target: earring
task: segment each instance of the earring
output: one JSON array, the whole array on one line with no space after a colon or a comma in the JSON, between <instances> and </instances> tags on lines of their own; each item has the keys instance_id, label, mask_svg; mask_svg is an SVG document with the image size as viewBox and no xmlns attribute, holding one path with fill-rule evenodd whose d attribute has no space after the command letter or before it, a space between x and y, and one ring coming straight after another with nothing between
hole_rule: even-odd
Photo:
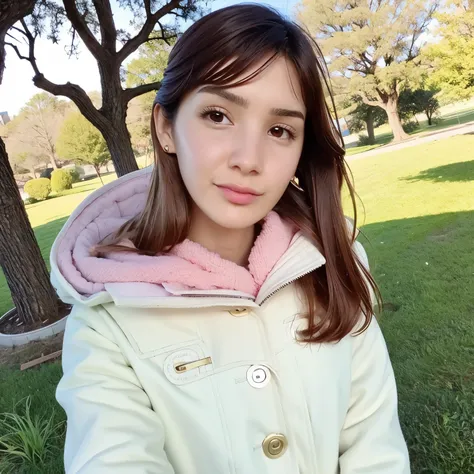
<instances>
[{"instance_id":1,"label":"earring","mask_svg":"<svg viewBox=\"0 0 474 474\"><path fill-rule=\"evenodd\" d=\"M302 192L304 192L304 189L300 187L299 183L299 179L295 176L290 180L290 184L291 184L297 189Z\"/></svg>"},{"instance_id":2,"label":"earring","mask_svg":"<svg viewBox=\"0 0 474 474\"><path fill-rule=\"evenodd\" d=\"M167 145L164 146L164 151L167 153L169 153L169 146Z\"/></svg>"}]
</instances>

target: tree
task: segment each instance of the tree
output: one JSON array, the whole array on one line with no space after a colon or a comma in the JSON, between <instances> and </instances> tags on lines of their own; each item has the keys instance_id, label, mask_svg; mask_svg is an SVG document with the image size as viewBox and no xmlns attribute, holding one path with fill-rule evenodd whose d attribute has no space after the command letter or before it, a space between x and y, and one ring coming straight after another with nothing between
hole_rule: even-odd
<instances>
[{"instance_id":1,"label":"tree","mask_svg":"<svg viewBox=\"0 0 474 474\"><path fill-rule=\"evenodd\" d=\"M403 120L407 120L421 113L425 113L427 117L429 126L431 126L433 117L438 111L440 106L438 99L435 97L438 92L437 90L432 90L418 89L414 91L407 89L400 94L399 103L399 114Z\"/></svg>"},{"instance_id":2,"label":"tree","mask_svg":"<svg viewBox=\"0 0 474 474\"><path fill-rule=\"evenodd\" d=\"M127 105L134 98L159 88L159 82L145 83L135 87L122 88L122 63L143 44L157 40L169 41L176 36L178 25L170 26L169 22L163 23L172 16L178 19L187 19L202 13L197 0L169 0L159 3L153 0L120 0L114 8L126 9L131 13L136 30L134 35L116 27L111 0L37 0L37 4L32 16L27 20L21 20L21 26L13 28L10 33L17 38L23 37L28 43L28 52L22 52L20 44L12 40L9 44L16 52L19 57L30 62L34 72L33 81L36 86L52 94L66 96L76 104L80 111L102 134L108 146L118 177L138 169L133 153L129 133L126 126ZM36 37L46 32L45 23L48 19L51 23L51 29L46 33L56 42L62 25L67 25L72 33L71 54L77 53L78 37L93 56L97 63L102 85L102 104L99 109L94 106L91 100L80 86L69 82L65 84L56 84L47 79L42 73L35 57Z\"/></svg>"},{"instance_id":3,"label":"tree","mask_svg":"<svg viewBox=\"0 0 474 474\"><path fill-rule=\"evenodd\" d=\"M57 170L56 142L59 130L69 106L65 101L61 101L49 93L43 92L33 96L22 109L18 117L14 118L17 120L21 117L28 123L29 132L23 135L23 141L29 144L32 148L36 148L38 152L47 156L53 168Z\"/></svg>"},{"instance_id":4,"label":"tree","mask_svg":"<svg viewBox=\"0 0 474 474\"><path fill-rule=\"evenodd\" d=\"M442 39L438 42L427 47L424 53L424 57L429 66L429 73L427 77L427 84L432 87L440 89L439 99L446 103L469 99L474 95L474 2L457 1L451 3L451 11L436 15L440 25L437 32Z\"/></svg>"},{"instance_id":5,"label":"tree","mask_svg":"<svg viewBox=\"0 0 474 474\"><path fill-rule=\"evenodd\" d=\"M139 86L148 83L161 81L168 61L169 54L175 43L174 38L167 43L163 41L156 41L147 43L139 48L139 57L130 61L127 67L126 76L126 86L130 88ZM139 153L148 155L152 147L152 141L150 131L150 119L155 92L149 92L135 99L129 105L129 116L128 127L130 131L133 149Z\"/></svg>"},{"instance_id":6,"label":"tree","mask_svg":"<svg viewBox=\"0 0 474 474\"><path fill-rule=\"evenodd\" d=\"M95 170L102 183L103 183L100 171L100 167L106 164L110 159L110 154L105 141L102 135L97 128L92 125L89 121L78 112L71 113L64 123L57 142L58 151L60 155L77 163L82 164L91 164Z\"/></svg>"},{"instance_id":7,"label":"tree","mask_svg":"<svg viewBox=\"0 0 474 474\"><path fill-rule=\"evenodd\" d=\"M299 17L315 36L321 46L334 81L346 83L351 95L357 95L368 105L381 107L387 114L389 123L394 135L394 140L399 141L409 137L403 130L397 107L399 94L408 84L420 81L422 73L417 60L421 49L420 37L425 32L442 0L375 0L317 0L302 0Z\"/></svg>"},{"instance_id":8,"label":"tree","mask_svg":"<svg viewBox=\"0 0 474 474\"><path fill-rule=\"evenodd\" d=\"M387 116L383 109L365 104L359 99L356 103L357 107L350 117L349 123L349 127L352 133L356 133L360 131L364 128L366 129L368 137L368 144L375 144L375 133L374 129L387 121Z\"/></svg>"},{"instance_id":9,"label":"tree","mask_svg":"<svg viewBox=\"0 0 474 474\"><path fill-rule=\"evenodd\" d=\"M58 306L56 294L50 283L48 272L27 216L8 158L4 142L0 137L0 264L2 268L12 295L13 302L17 308L19 319L30 327L37 327L47 321L52 322L58 318ZM5 63L5 37L8 30L18 21L33 11L35 0L16 0L7 8L0 8L0 85L2 80Z\"/></svg>"}]
</instances>

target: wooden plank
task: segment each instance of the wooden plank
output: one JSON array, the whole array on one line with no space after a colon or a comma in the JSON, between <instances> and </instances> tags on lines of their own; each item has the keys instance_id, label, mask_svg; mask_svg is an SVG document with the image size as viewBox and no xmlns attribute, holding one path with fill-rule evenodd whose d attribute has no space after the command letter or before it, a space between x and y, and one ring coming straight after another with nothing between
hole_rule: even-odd
<instances>
[{"instance_id":1,"label":"wooden plank","mask_svg":"<svg viewBox=\"0 0 474 474\"><path fill-rule=\"evenodd\" d=\"M62 350L60 350L47 355L46 355L28 362L21 365L20 370L25 370L30 368L41 364L47 361L54 359L58 357L62 354Z\"/></svg>"}]
</instances>

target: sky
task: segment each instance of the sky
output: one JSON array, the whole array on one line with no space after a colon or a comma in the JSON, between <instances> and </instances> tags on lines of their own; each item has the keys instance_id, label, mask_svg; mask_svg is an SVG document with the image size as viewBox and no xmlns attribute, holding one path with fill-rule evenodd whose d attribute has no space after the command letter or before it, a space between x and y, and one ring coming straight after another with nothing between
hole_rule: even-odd
<instances>
[{"instance_id":1,"label":"sky","mask_svg":"<svg viewBox=\"0 0 474 474\"><path fill-rule=\"evenodd\" d=\"M84 46L81 47L78 57L68 58L66 51L68 34L66 30L62 35L62 41L57 45L46 39L38 38L36 46L36 56L38 67L47 79L55 83L64 83L68 81L78 84L86 91L100 90L100 79L95 61L92 56ZM3 82L0 86L0 111L7 111L11 118L16 115L23 106L33 95L43 91L34 86L32 81L33 71L29 62L25 60L20 60L12 49L7 47L6 69L4 73ZM256 2L268 4L278 9L287 15L292 16L297 0L268 0L263 2ZM129 17L124 9L114 8L114 17L117 27L128 28ZM211 5L213 10L242 2L238 0L214 0ZM112 0L113 5L118 1Z\"/></svg>"}]
</instances>

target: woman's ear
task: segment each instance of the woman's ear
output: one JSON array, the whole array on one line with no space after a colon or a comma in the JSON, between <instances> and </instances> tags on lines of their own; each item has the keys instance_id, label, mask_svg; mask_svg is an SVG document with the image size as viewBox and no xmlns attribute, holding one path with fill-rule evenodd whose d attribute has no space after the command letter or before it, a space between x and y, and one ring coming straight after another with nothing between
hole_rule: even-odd
<instances>
[{"instance_id":1,"label":"woman's ear","mask_svg":"<svg viewBox=\"0 0 474 474\"><path fill-rule=\"evenodd\" d=\"M172 128L172 123L165 116L162 109L159 105L156 105L153 110L155 127L155 131L158 139L164 151L169 154L173 154L176 153L175 145L173 137Z\"/></svg>"}]
</instances>

